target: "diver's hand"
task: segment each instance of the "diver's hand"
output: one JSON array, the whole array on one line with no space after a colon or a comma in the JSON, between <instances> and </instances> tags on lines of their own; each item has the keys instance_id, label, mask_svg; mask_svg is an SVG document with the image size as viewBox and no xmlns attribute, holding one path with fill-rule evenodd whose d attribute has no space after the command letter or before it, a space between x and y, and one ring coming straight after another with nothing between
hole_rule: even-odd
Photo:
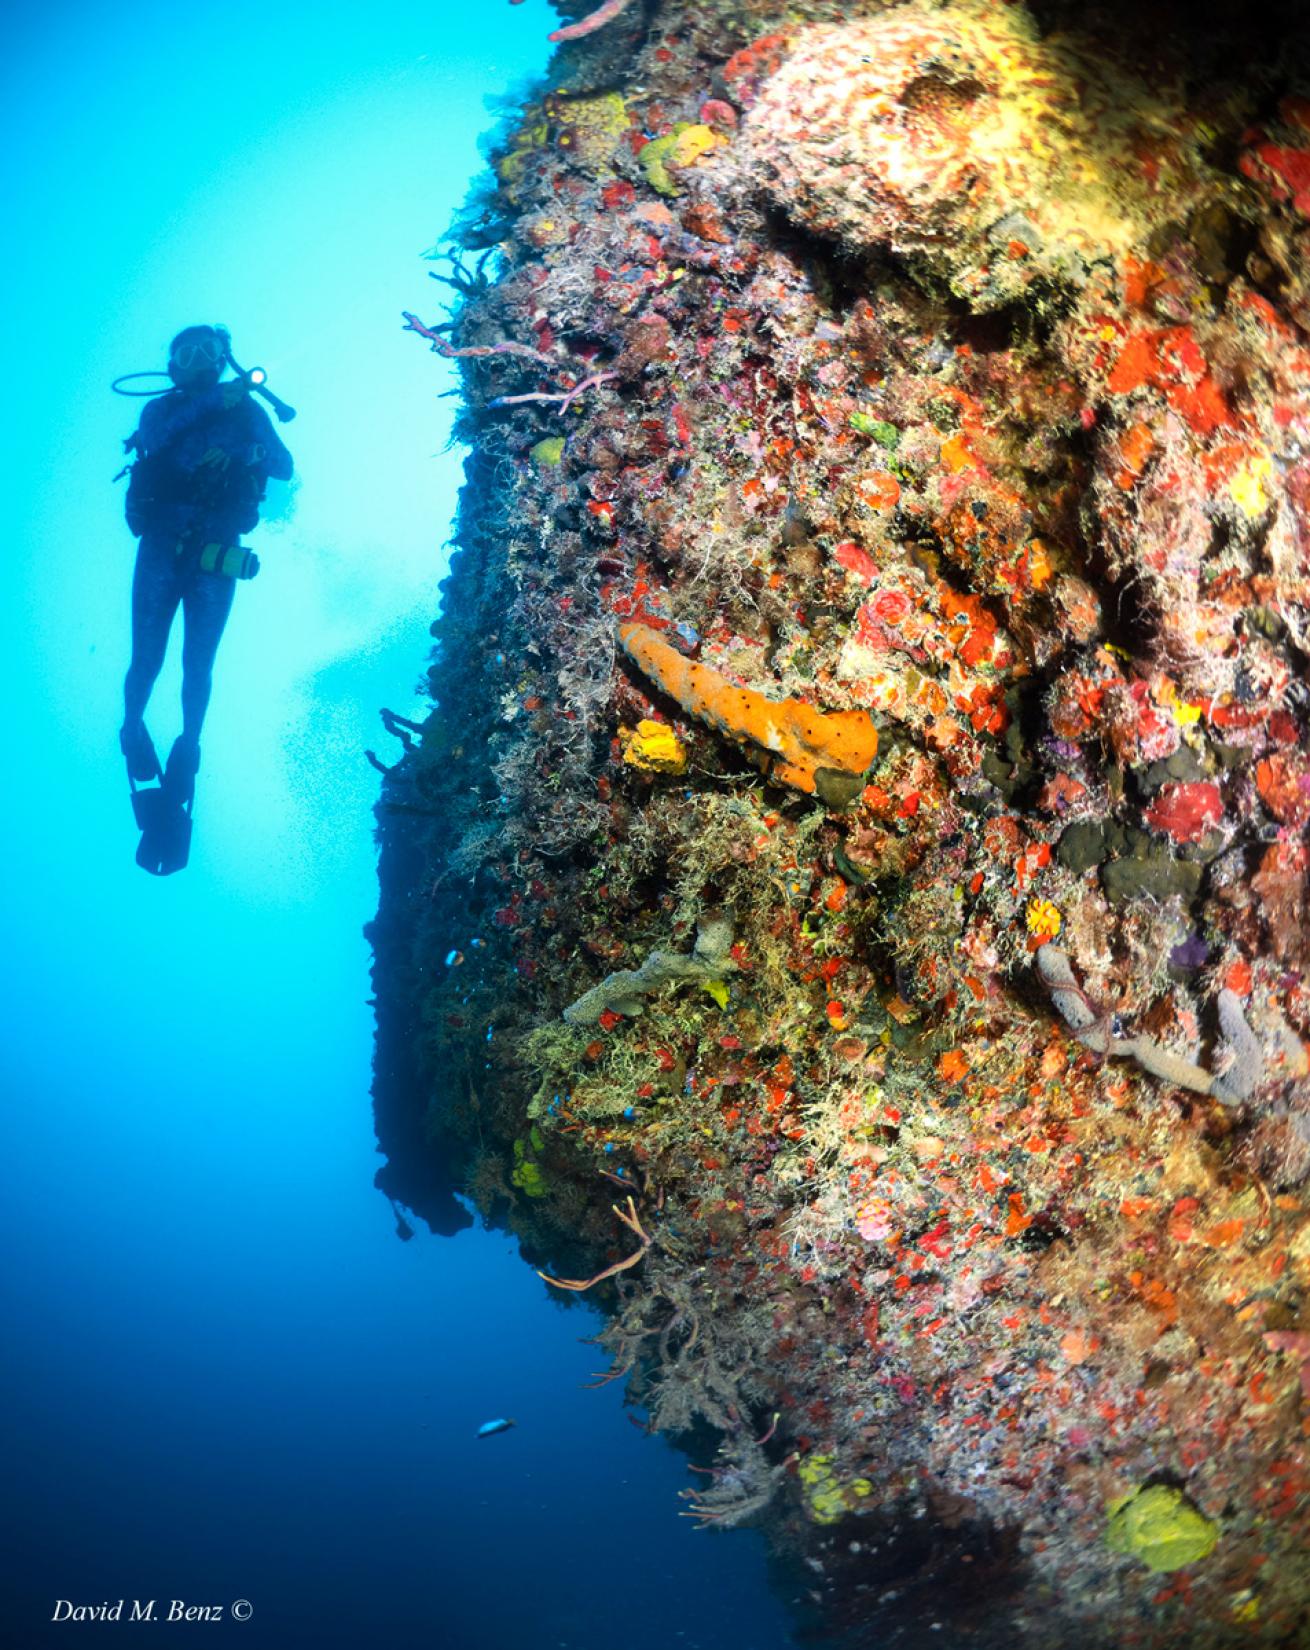
<instances>
[{"instance_id":1,"label":"diver's hand","mask_svg":"<svg viewBox=\"0 0 1310 1650\"><path fill-rule=\"evenodd\" d=\"M243 375L234 379L225 381L218 386L222 403L225 408L231 408L250 394L251 385L248 376Z\"/></svg>"},{"instance_id":2,"label":"diver's hand","mask_svg":"<svg viewBox=\"0 0 1310 1650\"><path fill-rule=\"evenodd\" d=\"M197 469L206 471L211 474L224 474L228 470L231 460L231 455L224 449L217 447L211 447L200 459Z\"/></svg>"}]
</instances>

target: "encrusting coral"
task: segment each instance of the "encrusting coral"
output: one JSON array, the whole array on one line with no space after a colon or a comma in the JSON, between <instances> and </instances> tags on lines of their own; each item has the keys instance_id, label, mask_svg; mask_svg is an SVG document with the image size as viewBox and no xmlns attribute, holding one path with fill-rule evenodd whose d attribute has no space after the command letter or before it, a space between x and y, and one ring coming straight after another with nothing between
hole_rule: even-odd
<instances>
[{"instance_id":1,"label":"encrusting coral","mask_svg":"<svg viewBox=\"0 0 1310 1650\"><path fill-rule=\"evenodd\" d=\"M1036 280L1084 280L1092 264L1132 250L1149 231L1156 189L1194 200L1198 184L1180 132L1168 148L1157 143L1167 113L1158 97L1126 76L1120 64L1106 77L1096 57L1057 37L1043 36L1021 6L913 0L869 16L800 32L780 69L765 82L745 124L745 136L770 193L797 223L859 249L883 247L914 258L978 309L1010 302ZM1134 163L1134 146L1149 133L1157 138L1154 176L1147 178Z\"/></svg>"},{"instance_id":2,"label":"encrusting coral","mask_svg":"<svg viewBox=\"0 0 1310 1650\"><path fill-rule=\"evenodd\" d=\"M804 1564L803 1626L867 1645L955 1641L985 1650L1275 1650L1310 1641L1310 445L1310 38L1293 11L1102 0L649 0L625 6L570 0L547 82L495 141L491 175L451 235L448 317L408 328L459 365L467 477L429 675L432 709L383 783L377 1095L386 1189L446 1231L461 1223L456 1193L517 1235L565 1304L585 1292L614 1381L702 1472L682 1511L709 1528L759 1522L786 1569Z\"/></svg>"},{"instance_id":3,"label":"encrusting coral","mask_svg":"<svg viewBox=\"0 0 1310 1650\"><path fill-rule=\"evenodd\" d=\"M632 1016L642 1013L647 995L669 984L720 982L739 967L730 955L733 937L732 924L721 918L706 918L699 925L695 946L690 956L654 949L638 969L617 970L563 1010L563 1019L571 1024L597 1024L606 1013Z\"/></svg>"}]
</instances>

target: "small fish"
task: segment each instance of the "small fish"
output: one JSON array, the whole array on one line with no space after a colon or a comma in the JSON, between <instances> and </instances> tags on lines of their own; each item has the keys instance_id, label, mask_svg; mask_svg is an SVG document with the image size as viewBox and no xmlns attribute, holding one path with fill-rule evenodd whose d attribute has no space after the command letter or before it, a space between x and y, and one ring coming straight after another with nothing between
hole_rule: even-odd
<instances>
[{"instance_id":1,"label":"small fish","mask_svg":"<svg viewBox=\"0 0 1310 1650\"><path fill-rule=\"evenodd\" d=\"M497 1418L483 1423L477 1430L477 1437L488 1437L509 1430L517 1424L513 1419Z\"/></svg>"}]
</instances>

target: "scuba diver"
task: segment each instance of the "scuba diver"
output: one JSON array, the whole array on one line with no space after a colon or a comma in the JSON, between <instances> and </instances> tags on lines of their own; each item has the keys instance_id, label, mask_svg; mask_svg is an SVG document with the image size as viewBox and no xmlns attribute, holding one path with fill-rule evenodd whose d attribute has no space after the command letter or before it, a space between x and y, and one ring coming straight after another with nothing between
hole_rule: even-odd
<instances>
[{"instance_id":1,"label":"scuba diver","mask_svg":"<svg viewBox=\"0 0 1310 1650\"><path fill-rule=\"evenodd\" d=\"M201 731L210 697L214 659L234 598L236 579L254 577L259 561L238 539L256 526L267 479L290 480L294 464L265 411L252 398L252 389L265 397L284 421L295 413L263 388L263 371L243 372L232 359L230 334L221 326L198 325L185 328L170 343L167 373L174 387L149 401L125 449L135 451L125 507L129 528L140 538L132 587L132 654L124 685L124 721L119 735L142 839L136 862L154 874L167 875L187 864ZM148 700L163 664L174 618L180 604L184 618L181 697L183 726L163 769L143 719ZM226 365L238 376L222 380Z\"/></svg>"}]
</instances>

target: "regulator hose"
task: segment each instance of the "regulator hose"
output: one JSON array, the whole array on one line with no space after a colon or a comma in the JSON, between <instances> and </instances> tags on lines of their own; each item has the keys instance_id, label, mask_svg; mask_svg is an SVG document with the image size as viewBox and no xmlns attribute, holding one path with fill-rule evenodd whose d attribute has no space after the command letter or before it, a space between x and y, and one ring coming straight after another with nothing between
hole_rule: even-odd
<instances>
[{"instance_id":1,"label":"regulator hose","mask_svg":"<svg viewBox=\"0 0 1310 1650\"><path fill-rule=\"evenodd\" d=\"M149 398L165 394L175 387L172 380L166 372L156 370L123 374L111 382L111 390L125 397ZM239 367L229 351L223 358L238 376L248 380L250 389L268 402L281 422L288 422L295 418L297 410L284 402L267 388L264 369L257 367L247 372ZM154 389L123 388L122 386L134 380L154 377L169 380L164 386Z\"/></svg>"}]
</instances>

